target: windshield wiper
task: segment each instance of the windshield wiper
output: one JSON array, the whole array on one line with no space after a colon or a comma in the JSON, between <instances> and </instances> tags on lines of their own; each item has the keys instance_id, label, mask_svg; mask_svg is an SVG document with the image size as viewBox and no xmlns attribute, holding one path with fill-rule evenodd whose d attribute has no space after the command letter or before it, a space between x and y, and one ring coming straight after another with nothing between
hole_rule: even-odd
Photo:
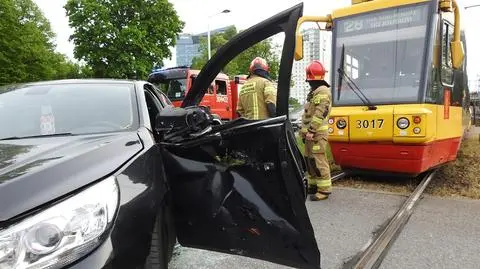
<instances>
[{"instance_id":1,"label":"windshield wiper","mask_svg":"<svg viewBox=\"0 0 480 269\"><path fill-rule=\"evenodd\" d=\"M23 139L32 138L39 138L48 137L65 136L71 136L75 134L71 133L56 133L54 134L37 135L29 136L24 136L18 137L20 136L15 136L4 138L0 138L0 141L9 140Z\"/></svg>"},{"instance_id":2,"label":"windshield wiper","mask_svg":"<svg viewBox=\"0 0 480 269\"><path fill-rule=\"evenodd\" d=\"M376 106L371 103L371 102L365 95L362 91L353 81L344 71L343 69L339 68L338 67L338 72L342 74L347 80L347 84L354 92L368 108L370 110L376 110L377 108ZM351 85L353 84L354 86Z\"/></svg>"},{"instance_id":3,"label":"windshield wiper","mask_svg":"<svg viewBox=\"0 0 480 269\"><path fill-rule=\"evenodd\" d=\"M337 100L341 99L340 98L343 79L343 76L339 70L338 84L337 87ZM345 58L345 47L343 43L342 46L342 51L341 56L340 65L342 69L343 70Z\"/></svg>"},{"instance_id":4,"label":"windshield wiper","mask_svg":"<svg viewBox=\"0 0 480 269\"><path fill-rule=\"evenodd\" d=\"M344 68L345 48L344 44L342 44L342 50L341 61L340 65L341 67L336 70L339 72L338 85L338 92L337 99L341 98L340 97L341 86L343 82L343 77L347 78L346 79L346 82L349 87L359 98L368 108L368 110L376 110L377 108L366 96L360 88L355 83L344 71L343 66Z\"/></svg>"}]
</instances>

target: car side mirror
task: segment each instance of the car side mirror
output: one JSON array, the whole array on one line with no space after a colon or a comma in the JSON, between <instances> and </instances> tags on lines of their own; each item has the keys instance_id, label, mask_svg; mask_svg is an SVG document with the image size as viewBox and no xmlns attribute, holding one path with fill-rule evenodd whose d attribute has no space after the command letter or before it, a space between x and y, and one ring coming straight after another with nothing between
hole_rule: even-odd
<instances>
[{"instance_id":1,"label":"car side mirror","mask_svg":"<svg viewBox=\"0 0 480 269\"><path fill-rule=\"evenodd\" d=\"M167 106L158 113L155 120L155 131L162 133L167 133L171 131L182 124L183 123L179 122L183 118L185 117L186 113L185 109L172 106Z\"/></svg>"},{"instance_id":2,"label":"car side mirror","mask_svg":"<svg viewBox=\"0 0 480 269\"><path fill-rule=\"evenodd\" d=\"M203 107L191 106L193 107L180 108L172 106L167 106L156 116L155 123L155 131L159 133L163 138L165 140L178 140L187 139L190 137L197 137L209 131L213 123L213 117L207 108Z\"/></svg>"}]
</instances>

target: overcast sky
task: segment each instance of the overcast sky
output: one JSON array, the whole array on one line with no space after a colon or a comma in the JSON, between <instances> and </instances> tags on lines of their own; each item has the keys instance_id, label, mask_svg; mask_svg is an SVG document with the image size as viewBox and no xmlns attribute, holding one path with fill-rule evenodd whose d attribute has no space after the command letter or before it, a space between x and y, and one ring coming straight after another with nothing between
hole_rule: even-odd
<instances>
[{"instance_id":1,"label":"overcast sky","mask_svg":"<svg viewBox=\"0 0 480 269\"><path fill-rule=\"evenodd\" d=\"M206 18L210 15L217 13L225 9L230 9L231 13L214 16L210 21L212 29L229 25L234 25L239 29L245 29L271 16L300 2L304 2L304 15L324 15L330 13L333 9L350 5L351 0L306 0L304 1L294 0L182 0L170 0L174 5L181 19L186 23L184 32L191 33L198 33L207 31L207 22ZM56 34L57 38L56 42L58 51L65 54L73 60L73 44L67 40L73 31L68 27L68 19L63 8L67 0L34 0L39 6L45 15L51 21L52 29ZM480 7L468 9L463 11L463 22L465 26L467 34L467 44L469 51L468 67L470 76L480 72L480 36L478 28L478 19L480 16ZM479 4L480 0L457 0L460 5L465 6ZM165 65L172 64L168 60ZM161 14L157 17L161 20Z\"/></svg>"}]
</instances>

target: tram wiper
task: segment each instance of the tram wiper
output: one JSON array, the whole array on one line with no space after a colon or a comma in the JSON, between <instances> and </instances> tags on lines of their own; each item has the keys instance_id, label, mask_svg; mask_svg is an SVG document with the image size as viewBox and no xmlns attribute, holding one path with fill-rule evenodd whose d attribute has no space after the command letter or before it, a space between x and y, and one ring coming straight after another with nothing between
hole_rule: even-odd
<instances>
[{"instance_id":1,"label":"tram wiper","mask_svg":"<svg viewBox=\"0 0 480 269\"><path fill-rule=\"evenodd\" d=\"M362 91L353 81L344 71L342 68L338 68L338 72L342 74L347 80L346 82L350 89L352 89L354 92L362 101L368 108L368 110L376 110L377 108L376 106L371 103L371 102L365 95ZM352 85L353 83L353 87Z\"/></svg>"},{"instance_id":2,"label":"tram wiper","mask_svg":"<svg viewBox=\"0 0 480 269\"><path fill-rule=\"evenodd\" d=\"M337 97L339 100L340 96L341 86L343 82L343 77L347 78L346 79L346 82L349 87L359 98L368 108L368 110L376 110L377 108L366 96L363 92L355 83L344 71L343 66L344 68L345 48L344 44L342 44L342 51L340 68L336 69L339 73L338 84L338 97Z\"/></svg>"}]
</instances>

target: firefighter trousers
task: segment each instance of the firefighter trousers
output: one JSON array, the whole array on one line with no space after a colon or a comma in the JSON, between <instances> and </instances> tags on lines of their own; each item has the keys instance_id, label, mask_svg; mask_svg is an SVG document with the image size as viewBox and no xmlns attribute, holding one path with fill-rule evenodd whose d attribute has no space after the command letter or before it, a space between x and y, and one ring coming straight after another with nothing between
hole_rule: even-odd
<instances>
[{"instance_id":1,"label":"firefighter trousers","mask_svg":"<svg viewBox=\"0 0 480 269\"><path fill-rule=\"evenodd\" d=\"M305 140L305 155L307 166L307 176L309 188L316 187L316 192L327 195L331 193L332 184L330 174L330 169L328 161L326 155L326 149L328 142L327 137L322 135L322 136L314 138L314 141Z\"/></svg>"}]
</instances>

